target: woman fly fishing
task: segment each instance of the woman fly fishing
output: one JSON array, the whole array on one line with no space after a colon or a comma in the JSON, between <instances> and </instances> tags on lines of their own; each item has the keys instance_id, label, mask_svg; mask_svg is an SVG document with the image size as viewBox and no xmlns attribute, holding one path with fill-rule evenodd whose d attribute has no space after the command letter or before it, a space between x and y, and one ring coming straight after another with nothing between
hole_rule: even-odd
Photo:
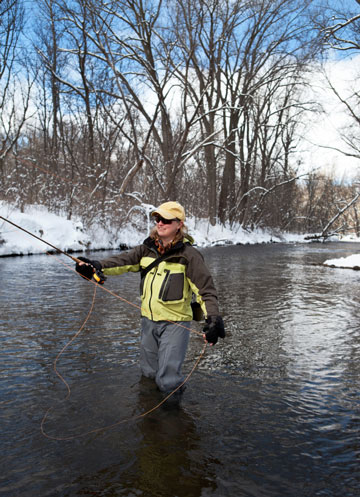
<instances>
[{"instance_id":1,"label":"woman fly fishing","mask_svg":"<svg viewBox=\"0 0 360 497\"><path fill-rule=\"evenodd\" d=\"M91 279L94 273L101 271L105 275L118 275L128 272L141 272L141 325L140 368L144 376L154 379L159 389L167 395L184 383L181 371L189 340L189 323L193 318L193 309L200 308L205 318L204 339L211 345L215 345L219 337L224 338L225 332L222 318L219 313L217 295L213 280L200 252L193 247L193 239L187 232L184 209L179 203L170 201L162 204L151 214L155 221L155 226L143 243L130 250L99 261L80 257L81 262L76 263L76 270L87 279Z\"/></svg>"}]
</instances>

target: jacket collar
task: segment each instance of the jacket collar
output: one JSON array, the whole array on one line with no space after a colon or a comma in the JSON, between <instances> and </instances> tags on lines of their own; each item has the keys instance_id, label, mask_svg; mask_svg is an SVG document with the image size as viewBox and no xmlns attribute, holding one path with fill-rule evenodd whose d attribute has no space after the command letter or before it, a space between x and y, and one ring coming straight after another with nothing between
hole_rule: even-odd
<instances>
[{"instance_id":1,"label":"jacket collar","mask_svg":"<svg viewBox=\"0 0 360 497\"><path fill-rule=\"evenodd\" d=\"M155 252L158 253L158 251L154 241L151 237L149 237L145 239L143 243L146 247ZM169 255L180 249L184 247L185 244L184 241L179 241L172 247L170 249L166 251L166 254L170 254Z\"/></svg>"}]
</instances>

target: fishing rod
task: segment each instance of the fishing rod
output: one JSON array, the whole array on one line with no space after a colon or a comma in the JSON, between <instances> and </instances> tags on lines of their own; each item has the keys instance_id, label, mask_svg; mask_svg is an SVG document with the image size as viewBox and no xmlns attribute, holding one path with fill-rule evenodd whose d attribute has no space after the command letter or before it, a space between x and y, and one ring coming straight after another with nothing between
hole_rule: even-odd
<instances>
[{"instance_id":1,"label":"fishing rod","mask_svg":"<svg viewBox=\"0 0 360 497\"><path fill-rule=\"evenodd\" d=\"M68 253L59 248L47 241L41 238L22 227L13 222L6 218L0 215L0 219L1 219L8 223L38 240L44 243L52 248L58 253L62 254L68 257L78 264L84 264L84 261L78 258L72 256ZM90 266L93 268L94 272L92 277L97 283L102 284L104 283L106 279L102 271L98 269L93 266Z\"/></svg>"}]
</instances>

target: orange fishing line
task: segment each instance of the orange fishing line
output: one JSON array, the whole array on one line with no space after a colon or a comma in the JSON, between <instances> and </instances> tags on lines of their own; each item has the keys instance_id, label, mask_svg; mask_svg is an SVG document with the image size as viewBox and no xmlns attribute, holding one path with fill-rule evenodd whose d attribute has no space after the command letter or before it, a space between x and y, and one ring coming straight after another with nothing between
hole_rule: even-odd
<instances>
[{"instance_id":1,"label":"orange fishing line","mask_svg":"<svg viewBox=\"0 0 360 497\"><path fill-rule=\"evenodd\" d=\"M140 419L146 416L157 409L169 399L173 395L189 380L205 353L207 342L205 342L199 356L191 370L181 384L169 394L159 403L152 408L141 414L117 421L111 424L89 430L82 433L62 437L50 435L45 431L45 423L51 411L55 409L53 407L48 408L41 422L41 432L48 439L60 441L67 441L72 440L113 428L119 425ZM58 371L57 366L58 360L65 351L78 336L84 328L90 317L94 308L97 286L109 293L113 296L141 310L140 306L115 293L94 281L83 277L94 284L94 291L90 308L88 313L84 321L79 329L67 343L63 347L54 360L53 368L56 374L65 385L67 389L67 394L63 401L68 400L71 394L71 390L69 385L62 375ZM168 320L171 323L176 324L202 337L202 333L175 322ZM52 256L60 263L72 271L76 272L76 270L53 255L48 252L46 253Z\"/></svg>"}]
</instances>

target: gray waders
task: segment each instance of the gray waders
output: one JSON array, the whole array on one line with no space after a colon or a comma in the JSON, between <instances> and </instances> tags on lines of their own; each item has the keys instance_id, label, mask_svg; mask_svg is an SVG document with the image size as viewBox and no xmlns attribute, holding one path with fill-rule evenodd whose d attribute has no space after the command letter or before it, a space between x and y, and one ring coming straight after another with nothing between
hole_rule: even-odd
<instances>
[{"instance_id":1,"label":"gray waders","mask_svg":"<svg viewBox=\"0 0 360 497\"><path fill-rule=\"evenodd\" d=\"M145 317L141 318L142 327L140 357L140 364L141 370L144 376L154 379L159 389L164 392L170 392L180 385L184 380L181 372L181 368L184 361L189 339L189 330L184 328L176 323L171 323L167 321L152 321ZM186 321L178 324L188 327L190 323Z\"/></svg>"}]
</instances>

